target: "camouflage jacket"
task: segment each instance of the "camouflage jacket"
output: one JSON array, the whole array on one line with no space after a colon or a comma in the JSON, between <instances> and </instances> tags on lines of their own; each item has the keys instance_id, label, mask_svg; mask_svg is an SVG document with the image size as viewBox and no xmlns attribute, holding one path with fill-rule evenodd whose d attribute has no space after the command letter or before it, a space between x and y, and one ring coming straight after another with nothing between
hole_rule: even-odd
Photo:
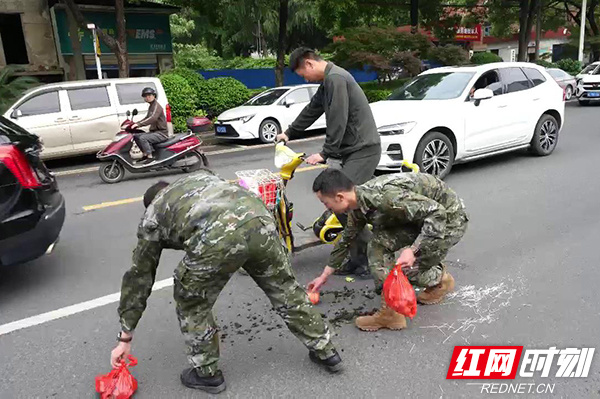
<instances>
[{"instance_id":1,"label":"camouflage jacket","mask_svg":"<svg viewBox=\"0 0 600 399\"><path fill-rule=\"evenodd\" d=\"M153 285L162 249L166 248L184 250L189 253L200 254L203 247L217 245L226 232L235 230L242 225L258 216L273 220L272 215L260 199L236 184L227 182L211 172L204 170L175 181L160 192L146 210L138 229L138 243L134 251L132 268L124 274L122 285L120 303L118 310L123 331L132 331L136 326L144 310Z\"/></svg>"},{"instance_id":2,"label":"camouflage jacket","mask_svg":"<svg viewBox=\"0 0 600 399\"><path fill-rule=\"evenodd\" d=\"M453 223L464 220L458 216L465 215L464 204L457 194L442 181L434 176L423 173L400 173L378 177L356 187L358 209L349 212L348 222L339 241L330 255L329 266L338 269L342 264L347 255L350 244L361 230L368 224L372 225L374 234L394 234L394 231L403 230L413 231L416 239L412 246L423 249L435 244L439 240L444 238L446 228L452 228Z\"/></svg>"}]
</instances>

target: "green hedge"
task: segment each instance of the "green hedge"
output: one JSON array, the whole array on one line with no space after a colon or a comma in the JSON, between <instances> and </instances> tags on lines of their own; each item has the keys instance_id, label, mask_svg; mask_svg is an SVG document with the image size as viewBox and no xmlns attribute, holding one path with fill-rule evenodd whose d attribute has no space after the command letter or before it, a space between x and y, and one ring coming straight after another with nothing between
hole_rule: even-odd
<instances>
[{"instance_id":1,"label":"green hedge","mask_svg":"<svg viewBox=\"0 0 600 399\"><path fill-rule=\"evenodd\" d=\"M412 78L402 78L380 83L378 81L364 82L358 84L365 90L388 90L392 91L397 88L404 86Z\"/></svg>"},{"instance_id":2,"label":"green hedge","mask_svg":"<svg viewBox=\"0 0 600 399\"><path fill-rule=\"evenodd\" d=\"M197 109L200 105L197 94L202 90L203 84L205 80L203 76L197 72L192 70L188 68L179 67L168 71L167 70L166 74L173 74L178 75L184 78L192 89L194 93L194 104Z\"/></svg>"},{"instance_id":3,"label":"green hedge","mask_svg":"<svg viewBox=\"0 0 600 399\"><path fill-rule=\"evenodd\" d=\"M470 60L471 63L479 65L497 62L501 62L503 61L501 57L500 56L490 52L478 52L473 55Z\"/></svg>"},{"instance_id":4,"label":"green hedge","mask_svg":"<svg viewBox=\"0 0 600 399\"><path fill-rule=\"evenodd\" d=\"M576 60L570 59L562 59L558 61L557 60L556 66L566 72L574 76L580 73L583 68L583 67L582 63Z\"/></svg>"},{"instance_id":5,"label":"green hedge","mask_svg":"<svg viewBox=\"0 0 600 399\"><path fill-rule=\"evenodd\" d=\"M190 117L196 111L194 90L191 88L186 79L179 75L172 73L158 75L165 90L171 109L172 121L175 132L181 132L187 130L186 122L186 118Z\"/></svg>"},{"instance_id":6,"label":"green hedge","mask_svg":"<svg viewBox=\"0 0 600 399\"><path fill-rule=\"evenodd\" d=\"M363 90L368 99L369 103L371 103L379 101L386 100L392 92L391 90L379 89L380 90L366 89L368 90Z\"/></svg>"},{"instance_id":7,"label":"green hedge","mask_svg":"<svg viewBox=\"0 0 600 399\"><path fill-rule=\"evenodd\" d=\"M203 110L212 112L215 116L231 108L241 105L249 99L249 90L244 84L233 78L229 77L222 77L209 79L204 81L201 90L198 94L198 98L200 106Z\"/></svg>"},{"instance_id":8,"label":"green hedge","mask_svg":"<svg viewBox=\"0 0 600 399\"><path fill-rule=\"evenodd\" d=\"M554 68L558 67L553 63L545 60L537 59L539 60L534 61L534 63L545 68Z\"/></svg>"}]
</instances>

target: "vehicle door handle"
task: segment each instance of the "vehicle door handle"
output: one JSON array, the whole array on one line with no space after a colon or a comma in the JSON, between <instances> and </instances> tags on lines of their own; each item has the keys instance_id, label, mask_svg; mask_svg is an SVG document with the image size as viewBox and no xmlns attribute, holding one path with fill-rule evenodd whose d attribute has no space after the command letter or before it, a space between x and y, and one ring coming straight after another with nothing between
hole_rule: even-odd
<instances>
[{"instance_id":1,"label":"vehicle door handle","mask_svg":"<svg viewBox=\"0 0 600 399\"><path fill-rule=\"evenodd\" d=\"M498 108L505 108L509 105L506 104L504 105L499 105Z\"/></svg>"},{"instance_id":2,"label":"vehicle door handle","mask_svg":"<svg viewBox=\"0 0 600 399\"><path fill-rule=\"evenodd\" d=\"M74 116L69 119L71 120L80 120L81 118L77 116Z\"/></svg>"},{"instance_id":3,"label":"vehicle door handle","mask_svg":"<svg viewBox=\"0 0 600 399\"><path fill-rule=\"evenodd\" d=\"M57 123L61 123L66 122L66 119L64 118L58 118L54 121Z\"/></svg>"},{"instance_id":4,"label":"vehicle door handle","mask_svg":"<svg viewBox=\"0 0 600 399\"><path fill-rule=\"evenodd\" d=\"M534 98L533 101L538 101L541 99L539 98Z\"/></svg>"}]
</instances>

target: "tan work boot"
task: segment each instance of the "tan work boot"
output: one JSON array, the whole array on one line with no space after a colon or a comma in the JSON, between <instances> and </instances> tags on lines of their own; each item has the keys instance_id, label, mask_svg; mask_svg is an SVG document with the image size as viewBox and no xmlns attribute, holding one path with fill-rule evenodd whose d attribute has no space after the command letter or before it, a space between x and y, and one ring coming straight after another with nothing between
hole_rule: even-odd
<instances>
[{"instance_id":1,"label":"tan work boot","mask_svg":"<svg viewBox=\"0 0 600 399\"><path fill-rule=\"evenodd\" d=\"M454 278L448 273L444 265L442 277L440 283L432 287L428 287L422 292L417 295L417 300L419 303L427 305L436 304L442 301L446 294L454 290L455 282Z\"/></svg>"},{"instance_id":2,"label":"tan work boot","mask_svg":"<svg viewBox=\"0 0 600 399\"><path fill-rule=\"evenodd\" d=\"M355 323L358 328L363 331L368 331L372 332L377 331L382 328L385 328L393 330L400 330L406 328L407 325L405 317L387 306L384 298L382 296L381 301L381 307L374 315L362 316L356 318Z\"/></svg>"}]
</instances>

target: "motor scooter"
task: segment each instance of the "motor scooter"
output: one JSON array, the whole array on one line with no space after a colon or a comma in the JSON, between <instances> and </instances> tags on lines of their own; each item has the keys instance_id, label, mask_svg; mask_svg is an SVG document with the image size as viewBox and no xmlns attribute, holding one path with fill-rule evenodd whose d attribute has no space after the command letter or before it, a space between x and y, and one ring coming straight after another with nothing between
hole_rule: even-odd
<instances>
[{"instance_id":1,"label":"motor scooter","mask_svg":"<svg viewBox=\"0 0 600 399\"><path fill-rule=\"evenodd\" d=\"M125 174L125 170L132 173L144 173L162 170L179 169L185 172L192 172L208 165L208 159L200 148L202 142L196 135L191 132L176 134L161 143L153 144L154 152L154 160L150 162L136 162L131 155L135 134L145 134L142 129L132 129L134 122L132 117L138 114L137 108L133 112L127 111L127 118L121 125L121 130L107 147L97 153L97 158L103 163L98 170L102 180L107 183L116 183L122 180Z\"/></svg>"},{"instance_id":2,"label":"motor scooter","mask_svg":"<svg viewBox=\"0 0 600 399\"><path fill-rule=\"evenodd\" d=\"M277 222L278 232L289 252L294 253L305 249L324 244L335 244L339 239L344 228L334 213L328 210L324 211L310 226L306 226L296 223L302 232L312 230L313 236L304 237L296 242L292 226L294 206L287 196L286 189L296 170L305 160L306 153L297 153L281 142L276 145L275 158L275 165L280 171L278 175L266 169L241 171L237 172L238 182L258 195L272 212ZM414 172L419 172L419 165L402 160L402 166Z\"/></svg>"}]
</instances>

